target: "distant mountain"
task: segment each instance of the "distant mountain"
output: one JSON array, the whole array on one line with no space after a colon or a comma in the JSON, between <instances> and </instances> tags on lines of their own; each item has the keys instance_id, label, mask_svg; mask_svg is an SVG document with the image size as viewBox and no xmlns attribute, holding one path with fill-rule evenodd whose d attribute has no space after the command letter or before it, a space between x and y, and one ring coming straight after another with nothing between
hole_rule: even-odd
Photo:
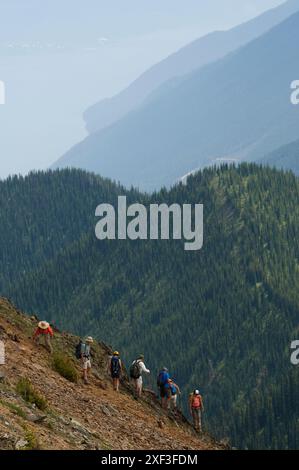
<instances>
[{"instance_id":1,"label":"distant mountain","mask_svg":"<svg viewBox=\"0 0 299 470\"><path fill-rule=\"evenodd\" d=\"M283 146L267 155L260 160L260 163L265 164L286 170L292 170L295 174L299 175L299 140L295 141Z\"/></svg>"},{"instance_id":2,"label":"distant mountain","mask_svg":"<svg viewBox=\"0 0 299 470\"><path fill-rule=\"evenodd\" d=\"M299 0L290 0L285 3L264 13L256 18L227 31L215 31L193 42L149 69L128 87L113 97L99 102L88 109L84 115L87 129L91 134L113 123L138 106L157 88L163 83L174 77L178 77L190 73L200 67L224 57L227 54L256 38L266 32L289 16L299 10Z\"/></svg>"},{"instance_id":3,"label":"distant mountain","mask_svg":"<svg viewBox=\"0 0 299 470\"><path fill-rule=\"evenodd\" d=\"M173 184L176 180L191 171L216 162L220 159L256 160L280 146L298 138L299 108L290 104L290 84L298 74L298 51L296 45L299 41L299 12L280 24L261 37L221 60L200 69L185 77L170 82L154 93L151 100L113 125L97 133L91 135L67 152L55 165L59 167L73 166L85 168L120 181L126 186L133 185L142 189L150 190Z\"/></svg>"},{"instance_id":4,"label":"distant mountain","mask_svg":"<svg viewBox=\"0 0 299 470\"><path fill-rule=\"evenodd\" d=\"M17 177L0 182L0 293L11 298L20 308L54 322L61 328L83 335L90 334L120 350L126 364L141 352L145 353L146 361L152 372L150 383L155 387L156 371L166 364L183 390L182 403L186 407L186 398L191 390L199 386L204 395L206 404L205 425L215 436L228 437L238 448L299 448L298 433L299 406L298 397L298 370L290 364L290 342L298 337L299 283L298 259L299 255L299 181L294 174L254 165L243 164L236 167L208 168L190 177L185 185L177 185L169 191L164 189L150 196L127 190L101 178L75 169L32 174L25 178ZM98 241L95 236L95 207L102 202L116 204L117 194L127 195L128 202L180 204L202 202L204 206L204 246L199 252L185 252L181 240L110 240Z\"/></svg>"}]
</instances>

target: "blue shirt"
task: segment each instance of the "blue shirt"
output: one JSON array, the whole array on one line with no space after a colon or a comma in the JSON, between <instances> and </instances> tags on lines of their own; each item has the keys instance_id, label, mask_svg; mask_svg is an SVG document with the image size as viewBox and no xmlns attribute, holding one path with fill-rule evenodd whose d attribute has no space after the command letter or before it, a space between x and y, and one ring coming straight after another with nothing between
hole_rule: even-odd
<instances>
[{"instance_id":1,"label":"blue shirt","mask_svg":"<svg viewBox=\"0 0 299 470\"><path fill-rule=\"evenodd\" d=\"M165 371L161 371L159 374L159 378L160 382L164 388L169 388L170 386L169 382L168 382L170 378L169 373L168 373Z\"/></svg>"}]
</instances>

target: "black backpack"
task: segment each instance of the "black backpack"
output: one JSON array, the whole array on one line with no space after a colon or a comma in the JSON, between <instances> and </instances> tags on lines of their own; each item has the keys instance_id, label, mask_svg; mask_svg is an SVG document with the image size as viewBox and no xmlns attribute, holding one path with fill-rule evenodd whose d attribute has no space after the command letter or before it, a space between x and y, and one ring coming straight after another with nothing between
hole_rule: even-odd
<instances>
[{"instance_id":1,"label":"black backpack","mask_svg":"<svg viewBox=\"0 0 299 470\"><path fill-rule=\"evenodd\" d=\"M76 344L75 351L75 356L77 359L81 359L81 355L82 345L83 343L81 339L77 345Z\"/></svg>"},{"instance_id":2,"label":"black backpack","mask_svg":"<svg viewBox=\"0 0 299 470\"><path fill-rule=\"evenodd\" d=\"M136 380L137 379L141 376L140 368L139 363L139 361L135 360L130 367L130 376L131 378Z\"/></svg>"},{"instance_id":3,"label":"black backpack","mask_svg":"<svg viewBox=\"0 0 299 470\"><path fill-rule=\"evenodd\" d=\"M113 356L111 359L111 373L114 374L119 374L120 372L120 360L117 356Z\"/></svg>"}]
</instances>

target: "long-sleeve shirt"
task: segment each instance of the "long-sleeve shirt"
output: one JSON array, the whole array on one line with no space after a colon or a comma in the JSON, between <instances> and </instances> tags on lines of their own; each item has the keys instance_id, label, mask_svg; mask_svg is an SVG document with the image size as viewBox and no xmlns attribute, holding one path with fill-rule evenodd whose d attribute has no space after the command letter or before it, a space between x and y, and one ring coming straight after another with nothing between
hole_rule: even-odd
<instances>
[{"instance_id":1,"label":"long-sleeve shirt","mask_svg":"<svg viewBox=\"0 0 299 470\"><path fill-rule=\"evenodd\" d=\"M169 388L170 386L170 382L169 384L170 377L169 373L163 370L161 370L159 374L158 379L160 383L160 385L164 387L165 388Z\"/></svg>"},{"instance_id":2,"label":"long-sleeve shirt","mask_svg":"<svg viewBox=\"0 0 299 470\"><path fill-rule=\"evenodd\" d=\"M49 334L52 338L54 334L52 329L50 326L46 329L37 328L34 334L34 338L35 338L40 335L42 334L45 335Z\"/></svg>"},{"instance_id":3,"label":"long-sleeve shirt","mask_svg":"<svg viewBox=\"0 0 299 470\"><path fill-rule=\"evenodd\" d=\"M143 372L149 374L150 374L150 370L146 368L146 367L143 361L138 361L139 366L141 375L142 373Z\"/></svg>"}]
</instances>

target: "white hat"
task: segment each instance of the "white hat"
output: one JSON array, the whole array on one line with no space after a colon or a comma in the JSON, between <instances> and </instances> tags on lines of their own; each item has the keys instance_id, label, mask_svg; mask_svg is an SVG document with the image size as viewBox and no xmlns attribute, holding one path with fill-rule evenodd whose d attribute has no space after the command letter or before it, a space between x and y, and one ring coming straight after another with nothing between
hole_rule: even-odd
<instances>
[{"instance_id":1,"label":"white hat","mask_svg":"<svg viewBox=\"0 0 299 470\"><path fill-rule=\"evenodd\" d=\"M49 324L48 322L44 321L40 321L38 324L38 328L43 329L41 330L45 330L48 329L50 325Z\"/></svg>"},{"instance_id":2,"label":"white hat","mask_svg":"<svg viewBox=\"0 0 299 470\"><path fill-rule=\"evenodd\" d=\"M198 389L197 388L194 392L195 395L200 395L200 393Z\"/></svg>"},{"instance_id":3,"label":"white hat","mask_svg":"<svg viewBox=\"0 0 299 470\"><path fill-rule=\"evenodd\" d=\"M86 343L93 343L93 338L90 336L88 336L85 340Z\"/></svg>"}]
</instances>

